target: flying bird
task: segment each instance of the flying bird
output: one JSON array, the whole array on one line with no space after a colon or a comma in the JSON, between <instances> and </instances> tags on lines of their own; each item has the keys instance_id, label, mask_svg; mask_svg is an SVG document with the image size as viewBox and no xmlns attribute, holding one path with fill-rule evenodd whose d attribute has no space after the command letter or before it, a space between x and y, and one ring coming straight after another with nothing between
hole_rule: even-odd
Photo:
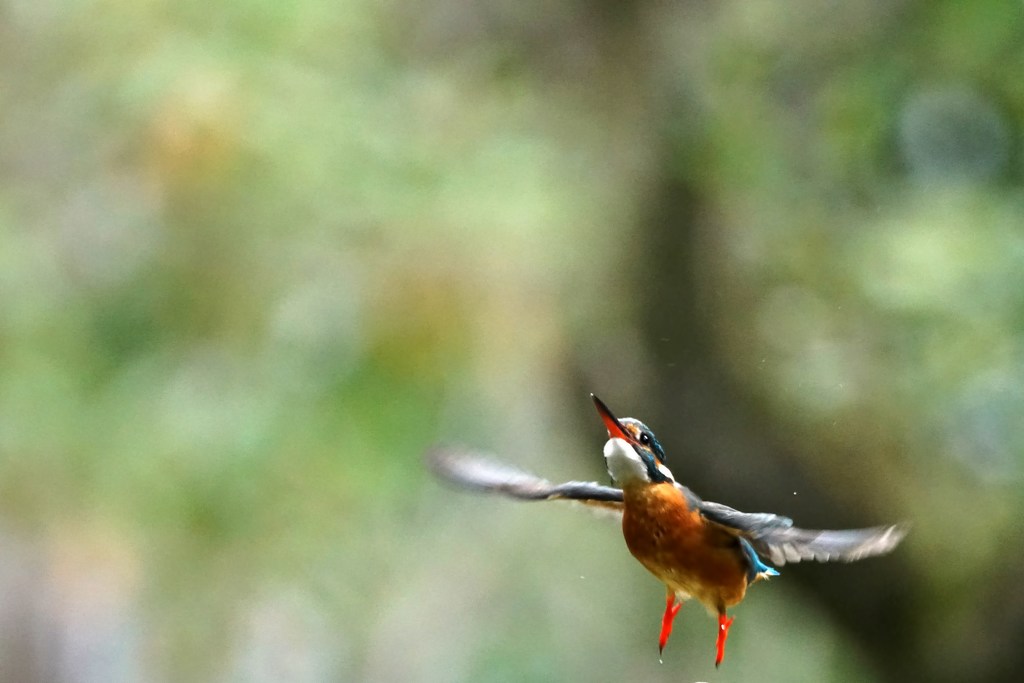
<instances>
[{"instance_id":1,"label":"flying bird","mask_svg":"<svg viewBox=\"0 0 1024 683\"><path fill-rule=\"evenodd\" d=\"M501 494L521 500L569 500L621 513L622 531L629 552L666 587L666 604L659 637L659 653L663 651L671 634L674 618L684 602L694 597L718 618L715 666L721 665L732 620L726 611L742 601L749 585L779 575L777 566L804 561L854 561L891 552L907 534L906 524L847 530L808 530L795 527L790 518L769 513L744 513L722 504L705 501L677 481L665 464L665 451L649 427L634 418L618 419L600 399L590 394L610 437L602 448L608 471L618 487L578 481L556 484L465 450L443 446L434 447L425 454L427 466L440 478L470 489Z\"/></svg>"}]
</instances>

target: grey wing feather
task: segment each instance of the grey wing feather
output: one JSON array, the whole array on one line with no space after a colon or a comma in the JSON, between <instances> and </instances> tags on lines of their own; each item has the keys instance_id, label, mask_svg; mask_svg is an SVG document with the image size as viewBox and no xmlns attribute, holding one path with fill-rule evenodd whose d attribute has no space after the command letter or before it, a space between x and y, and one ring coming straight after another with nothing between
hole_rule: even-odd
<instances>
[{"instance_id":1,"label":"grey wing feather","mask_svg":"<svg viewBox=\"0 0 1024 683\"><path fill-rule=\"evenodd\" d=\"M816 561L820 562L841 561L849 562L887 553L894 549L905 536L908 530L907 524L846 530L810 530L794 527L792 519L768 513L744 513L724 505L701 501L700 506L701 512L709 521L730 529L748 539L758 553L776 565L806 561Z\"/></svg>"},{"instance_id":2,"label":"grey wing feather","mask_svg":"<svg viewBox=\"0 0 1024 683\"><path fill-rule=\"evenodd\" d=\"M708 519L721 525L731 527L758 534L766 533L773 530L791 528L794 520L786 517L769 513L744 513L722 504L708 501L701 501L699 507L702 514Z\"/></svg>"},{"instance_id":3,"label":"grey wing feather","mask_svg":"<svg viewBox=\"0 0 1024 683\"><path fill-rule=\"evenodd\" d=\"M766 553L772 562L781 565L787 562L798 562L804 560L811 560L820 562L839 561L849 562L888 553L894 549L906 535L908 527L902 524L849 530L807 530L794 527L774 530L757 539L751 541L755 548Z\"/></svg>"},{"instance_id":4,"label":"grey wing feather","mask_svg":"<svg viewBox=\"0 0 1024 683\"><path fill-rule=\"evenodd\" d=\"M794 527L791 518L768 513L744 513L725 505L704 500L678 482L677 486L692 507L697 507L708 521L747 539L759 554L779 566L806 560L823 561L852 561L889 552L903 539L909 529L904 525L848 530L807 530ZM479 453L439 445L426 453L425 461L429 469L445 481L474 490L501 494L520 500L568 500L622 513L623 490L590 482L571 481L558 485L516 468L496 462Z\"/></svg>"},{"instance_id":5,"label":"grey wing feather","mask_svg":"<svg viewBox=\"0 0 1024 683\"><path fill-rule=\"evenodd\" d=\"M429 469L444 480L474 490L499 493L521 500L570 500L614 510L621 510L623 497L622 490L592 482L573 481L557 484L510 466L495 462L476 453L441 446L431 449L425 456L425 461Z\"/></svg>"}]
</instances>

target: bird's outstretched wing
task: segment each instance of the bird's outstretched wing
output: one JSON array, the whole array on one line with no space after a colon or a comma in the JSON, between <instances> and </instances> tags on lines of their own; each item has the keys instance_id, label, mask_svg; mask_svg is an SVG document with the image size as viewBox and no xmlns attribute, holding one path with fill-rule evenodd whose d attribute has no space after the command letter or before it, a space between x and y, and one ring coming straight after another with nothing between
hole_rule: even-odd
<instances>
[{"instance_id":1,"label":"bird's outstretched wing","mask_svg":"<svg viewBox=\"0 0 1024 683\"><path fill-rule=\"evenodd\" d=\"M744 513L718 503L700 501L700 510L707 520L747 539L759 554L778 566L803 561L816 561L820 562L839 561L849 562L887 553L894 549L905 536L908 530L907 524L845 530L811 530L794 527L792 519L768 513Z\"/></svg>"},{"instance_id":2,"label":"bird's outstretched wing","mask_svg":"<svg viewBox=\"0 0 1024 683\"><path fill-rule=\"evenodd\" d=\"M906 525L884 526L849 530L810 530L794 527L792 519L769 513L745 513L722 504L703 500L683 485L675 483L692 507L697 507L705 519L733 535L747 539L758 554L778 566L803 561L853 561L889 552L896 547L909 530ZM426 452L425 461L429 469L442 479L468 489L501 494L521 500L570 500L621 514L624 494L621 489L590 482L573 481L556 484L516 468L493 461L481 453L439 445Z\"/></svg>"},{"instance_id":3,"label":"bird's outstretched wing","mask_svg":"<svg viewBox=\"0 0 1024 683\"><path fill-rule=\"evenodd\" d=\"M478 453L445 446L438 446L429 450L424 457L428 467L434 474L447 481L473 490L500 493L513 498L525 500L570 500L615 511L621 512L623 496L622 490L592 482L572 481L560 484L555 484L513 467L495 462Z\"/></svg>"}]
</instances>

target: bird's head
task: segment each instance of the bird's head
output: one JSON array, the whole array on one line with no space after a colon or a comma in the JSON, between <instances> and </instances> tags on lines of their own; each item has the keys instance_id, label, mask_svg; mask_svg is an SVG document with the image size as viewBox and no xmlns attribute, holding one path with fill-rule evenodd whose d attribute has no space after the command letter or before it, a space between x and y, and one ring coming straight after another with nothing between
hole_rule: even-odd
<instances>
[{"instance_id":1,"label":"bird's head","mask_svg":"<svg viewBox=\"0 0 1024 683\"><path fill-rule=\"evenodd\" d=\"M598 412L607 429L609 438L604 447L604 454L609 473L616 482L621 486L636 482L658 483L675 481L673 475L664 464L665 458L664 450L653 433L644 423L632 418L618 419L599 398L591 394Z\"/></svg>"}]
</instances>

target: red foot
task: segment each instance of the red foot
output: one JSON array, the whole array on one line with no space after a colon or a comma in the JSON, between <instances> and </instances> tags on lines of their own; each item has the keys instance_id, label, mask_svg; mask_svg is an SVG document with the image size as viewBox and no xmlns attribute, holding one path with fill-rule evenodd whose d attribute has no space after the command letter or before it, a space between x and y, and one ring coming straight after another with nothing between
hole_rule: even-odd
<instances>
[{"instance_id":1,"label":"red foot","mask_svg":"<svg viewBox=\"0 0 1024 683\"><path fill-rule=\"evenodd\" d=\"M729 629L735 618L729 618L724 613L719 615L719 627L717 639L716 650L717 651L715 664L716 668L720 665L724 657L725 645Z\"/></svg>"},{"instance_id":2,"label":"red foot","mask_svg":"<svg viewBox=\"0 0 1024 683\"><path fill-rule=\"evenodd\" d=\"M683 603L675 603L675 594L669 593L666 600L666 608L663 617L661 631L659 638L659 655L663 650L667 643L671 633L674 619Z\"/></svg>"}]
</instances>

